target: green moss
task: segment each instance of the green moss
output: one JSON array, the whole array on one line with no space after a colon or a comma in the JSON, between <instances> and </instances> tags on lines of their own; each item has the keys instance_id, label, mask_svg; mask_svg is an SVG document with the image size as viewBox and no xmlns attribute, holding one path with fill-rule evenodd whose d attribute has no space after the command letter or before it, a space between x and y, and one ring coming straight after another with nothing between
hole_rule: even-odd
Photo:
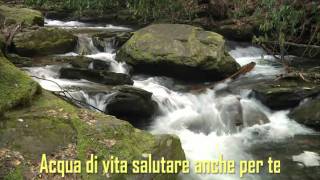
<instances>
[{"instance_id":1,"label":"green moss","mask_svg":"<svg viewBox=\"0 0 320 180\"><path fill-rule=\"evenodd\" d=\"M23 179L22 169L19 167L17 168L11 172L6 176L5 175L4 180L23 180L24 178Z\"/></svg>"},{"instance_id":2,"label":"green moss","mask_svg":"<svg viewBox=\"0 0 320 180\"><path fill-rule=\"evenodd\" d=\"M212 32L206 31L200 28L188 25L178 24L154 24L139 30L119 49L116 59L120 61L124 61L141 70L145 69L145 66L156 67L160 73L167 75L175 74L175 77L195 77L201 74L210 74L210 76L214 74L211 79L218 78L218 76L225 77L237 71L240 67L237 63L225 50L225 41L222 35ZM176 69L173 73L171 69Z\"/></svg>"},{"instance_id":3,"label":"green moss","mask_svg":"<svg viewBox=\"0 0 320 180\"><path fill-rule=\"evenodd\" d=\"M24 8L18 8L1 5L0 8L0 14L1 14L5 17L7 22L10 23L23 23L28 26L36 25L43 26L44 24L44 19L41 13L41 12L35 10Z\"/></svg>"},{"instance_id":4,"label":"green moss","mask_svg":"<svg viewBox=\"0 0 320 180\"><path fill-rule=\"evenodd\" d=\"M136 129L126 121L122 121L114 117L84 109L78 109L48 92L44 91L41 95L34 99L32 106L17 110L12 111L7 113L0 129L0 147L8 148L22 153L27 160L31 160L39 163L42 153L48 153L53 155L58 151L70 144L76 144L76 158L85 162L91 153L97 155L99 160L108 160L111 155L118 157L125 160L141 159L143 154L153 154L155 158L165 157L167 159L186 159L180 143L179 139L169 136L156 137L147 132ZM101 169L99 173L94 175L89 175L84 173L80 176L84 179L104 179ZM118 175L113 175L111 179L127 179L134 176L132 175ZM163 176L161 175L153 175L155 180ZM170 174L171 179L176 177ZM31 139L34 143L29 143Z\"/></svg>"},{"instance_id":5,"label":"green moss","mask_svg":"<svg viewBox=\"0 0 320 180\"><path fill-rule=\"evenodd\" d=\"M0 139L0 147L5 147L19 152L23 154L25 158L27 158L30 160L38 160L40 156L44 153L49 155L53 153L58 151L60 147L65 147L69 144L71 144L75 136L74 130L71 124L65 119L58 118L52 117L51 118L49 114L54 112L44 112L42 116L40 115L28 115L30 114L15 116L11 116L4 121L1 122Z\"/></svg>"},{"instance_id":6,"label":"green moss","mask_svg":"<svg viewBox=\"0 0 320 180\"><path fill-rule=\"evenodd\" d=\"M23 72L19 70L6 59L4 57L0 57L0 110L0 114L4 113L5 111L18 105L24 105L29 104L33 96L39 89L39 85L30 78Z\"/></svg>"},{"instance_id":7,"label":"green moss","mask_svg":"<svg viewBox=\"0 0 320 180\"><path fill-rule=\"evenodd\" d=\"M19 55L30 57L30 56L43 55L49 55L69 52L75 49L76 42L77 38L73 35L65 30L56 28L40 28L36 30L20 33L16 35L13 41L16 50Z\"/></svg>"}]
</instances>

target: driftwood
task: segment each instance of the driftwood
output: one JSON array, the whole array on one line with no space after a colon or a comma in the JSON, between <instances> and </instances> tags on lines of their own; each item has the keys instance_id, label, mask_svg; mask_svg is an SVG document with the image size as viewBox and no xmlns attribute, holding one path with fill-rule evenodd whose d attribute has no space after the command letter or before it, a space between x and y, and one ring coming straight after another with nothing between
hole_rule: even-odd
<instances>
[{"instance_id":1,"label":"driftwood","mask_svg":"<svg viewBox=\"0 0 320 180\"><path fill-rule=\"evenodd\" d=\"M222 82L228 79L233 79L231 80L238 78L239 76L244 75L248 73L253 70L256 65L256 63L254 62L250 62L252 63L247 64L240 68L240 70L235 73L227 78L223 80L222 81Z\"/></svg>"},{"instance_id":2,"label":"driftwood","mask_svg":"<svg viewBox=\"0 0 320 180\"><path fill-rule=\"evenodd\" d=\"M55 84L61 89L61 91L53 92L52 93L59 97L64 99L65 100L73 104L78 105L75 103L79 103L78 104L86 107L90 107L102 113L106 113L105 112L94 106L90 104L83 101L77 99L72 96L69 91L66 90L56 82L52 80L47 79L35 76L31 76L29 77L35 78L41 80L43 80L54 83Z\"/></svg>"},{"instance_id":3,"label":"driftwood","mask_svg":"<svg viewBox=\"0 0 320 180\"><path fill-rule=\"evenodd\" d=\"M283 79L301 79L303 81L310 83L320 83L320 72L307 72L293 71L293 72L282 74L281 74L274 80L277 81Z\"/></svg>"},{"instance_id":4,"label":"driftwood","mask_svg":"<svg viewBox=\"0 0 320 180\"><path fill-rule=\"evenodd\" d=\"M236 79L242 75L244 75L252 71L256 65L255 61L245 65L241 67L238 71L227 78L223 80L218 82L214 82L213 84L201 86L202 87L197 87L192 89L193 92L201 92L206 89L208 88L213 89L216 84L225 82L226 81L231 79L232 80Z\"/></svg>"},{"instance_id":5,"label":"driftwood","mask_svg":"<svg viewBox=\"0 0 320 180\"><path fill-rule=\"evenodd\" d=\"M290 42L284 42L284 45L287 45L297 47L307 48L318 49L320 50L320 46L316 45L301 44ZM264 43L276 45L279 45L279 42L275 41L265 41Z\"/></svg>"},{"instance_id":6,"label":"driftwood","mask_svg":"<svg viewBox=\"0 0 320 180\"><path fill-rule=\"evenodd\" d=\"M6 20L5 18L3 25L1 29L1 33L2 33L5 39L5 53L7 53L8 48L11 46L14 36L20 31L22 27L22 23L18 24L12 25L7 26L6 24Z\"/></svg>"}]
</instances>

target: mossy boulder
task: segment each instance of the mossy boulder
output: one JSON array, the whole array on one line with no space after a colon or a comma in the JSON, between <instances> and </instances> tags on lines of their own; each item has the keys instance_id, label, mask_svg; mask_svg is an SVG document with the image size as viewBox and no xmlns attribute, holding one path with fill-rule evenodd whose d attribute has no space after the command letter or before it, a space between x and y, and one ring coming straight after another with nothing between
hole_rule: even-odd
<instances>
[{"instance_id":1,"label":"mossy boulder","mask_svg":"<svg viewBox=\"0 0 320 180\"><path fill-rule=\"evenodd\" d=\"M44 18L41 13L41 12L35 10L24 8L13 7L9 7L4 5L1 5L0 8L0 19L1 25L6 19L6 23L11 24L16 24L23 23L23 25L30 26L36 25L41 26L45 25L44 24Z\"/></svg>"},{"instance_id":2,"label":"mossy boulder","mask_svg":"<svg viewBox=\"0 0 320 180\"><path fill-rule=\"evenodd\" d=\"M306 126L317 130L320 131L320 99L313 99L315 100L310 100L304 103L298 107L294 109L290 112L289 117L293 119L299 123L306 125Z\"/></svg>"},{"instance_id":3,"label":"mossy boulder","mask_svg":"<svg viewBox=\"0 0 320 180\"><path fill-rule=\"evenodd\" d=\"M153 24L134 33L134 34L120 49L116 58L119 61L124 61L131 65L136 69L143 72L172 76L189 80L198 79L203 79L218 80L226 77L237 71L239 67L238 63L225 51L225 41L223 36L213 32L205 31L200 28L188 25L176 24Z\"/></svg>"},{"instance_id":4,"label":"mossy boulder","mask_svg":"<svg viewBox=\"0 0 320 180\"><path fill-rule=\"evenodd\" d=\"M51 55L56 54L61 54L73 51L77 43L77 38L66 30L55 28L39 28L35 30L29 30L25 32L18 33L14 38L13 41L14 48L17 54L28 57L37 56Z\"/></svg>"},{"instance_id":5,"label":"mossy boulder","mask_svg":"<svg viewBox=\"0 0 320 180\"><path fill-rule=\"evenodd\" d=\"M19 70L5 58L0 56L0 111L0 115L7 111L9 109L19 105L25 105L29 104L32 98L39 90L39 85L30 78L23 72Z\"/></svg>"},{"instance_id":6,"label":"mossy boulder","mask_svg":"<svg viewBox=\"0 0 320 180\"><path fill-rule=\"evenodd\" d=\"M280 110L293 108L299 105L300 102L306 98L314 97L320 94L320 85L316 84L302 80L299 76L295 78L282 79L277 81L265 83L260 83L255 86L251 94L253 96L259 100L264 104L270 108L274 110Z\"/></svg>"},{"instance_id":7,"label":"mossy boulder","mask_svg":"<svg viewBox=\"0 0 320 180\"><path fill-rule=\"evenodd\" d=\"M91 154L97 155L99 160L108 160L111 155L117 157L122 160L128 160L130 169L132 160L137 160L144 159L146 154L152 154L153 159L160 159L161 157L172 160L184 160L185 156L178 138L169 135L155 136L147 132L136 129L127 122L116 119L115 117L87 110L77 108L60 99L49 92L43 91L42 95L37 96L29 108L17 109L8 113L1 124L0 137L0 154L4 155L11 155L10 158L1 158L5 156L0 157L1 179L5 177L20 177L20 179L34 179L38 176L42 153L47 153L48 159L65 160L79 159L84 163L89 159ZM110 179L177 179L177 174L132 174L110 174ZM81 174L73 175L67 175L65 179L105 179L100 167L98 174L86 174L84 169ZM58 174L49 175L43 174L40 176L46 179L59 178Z\"/></svg>"}]
</instances>

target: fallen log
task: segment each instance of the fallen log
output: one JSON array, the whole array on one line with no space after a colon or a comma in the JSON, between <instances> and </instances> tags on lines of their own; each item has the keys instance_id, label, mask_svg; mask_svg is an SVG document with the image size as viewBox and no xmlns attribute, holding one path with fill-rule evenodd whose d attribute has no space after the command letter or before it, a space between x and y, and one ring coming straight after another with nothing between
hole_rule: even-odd
<instances>
[{"instance_id":1,"label":"fallen log","mask_svg":"<svg viewBox=\"0 0 320 180\"><path fill-rule=\"evenodd\" d=\"M284 45L292 46L296 47L309 48L316 49L320 49L320 46L317 45L301 44L290 42L286 42L288 41L284 42ZM275 45L279 45L279 42L275 41L264 41L263 43L271 44Z\"/></svg>"},{"instance_id":2,"label":"fallen log","mask_svg":"<svg viewBox=\"0 0 320 180\"><path fill-rule=\"evenodd\" d=\"M252 71L256 65L256 63L254 62L250 62L252 63L247 64L240 68L240 70L235 73L227 78L223 80L222 81L222 82L228 79L232 79L233 80L237 78L242 75L244 75Z\"/></svg>"},{"instance_id":3,"label":"fallen log","mask_svg":"<svg viewBox=\"0 0 320 180\"><path fill-rule=\"evenodd\" d=\"M192 89L193 92L200 92L205 91L203 90L210 88L208 89L213 89L216 84L226 82L224 81L230 80L234 80L238 78L242 75L244 75L250 72L255 68L256 64L255 62L251 62L251 63L245 65L240 68L237 72L226 78L221 81L215 82L212 84L208 85L204 85L200 87L198 86Z\"/></svg>"}]
</instances>

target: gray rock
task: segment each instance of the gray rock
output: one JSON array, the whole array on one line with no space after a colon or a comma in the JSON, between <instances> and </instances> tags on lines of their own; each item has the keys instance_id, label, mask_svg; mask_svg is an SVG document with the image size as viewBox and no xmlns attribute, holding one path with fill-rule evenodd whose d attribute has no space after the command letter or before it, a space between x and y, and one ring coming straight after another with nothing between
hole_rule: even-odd
<instances>
[{"instance_id":1,"label":"gray rock","mask_svg":"<svg viewBox=\"0 0 320 180\"><path fill-rule=\"evenodd\" d=\"M60 78L71 79L84 79L97 83L108 85L131 85L134 83L133 82L130 77L126 74L117 73L105 71L101 71L89 69L69 68L62 68L60 71Z\"/></svg>"},{"instance_id":2,"label":"gray rock","mask_svg":"<svg viewBox=\"0 0 320 180\"><path fill-rule=\"evenodd\" d=\"M299 123L316 130L320 131L320 99L313 99L315 100L310 100L304 103L298 107L294 109L290 112L289 117L293 119Z\"/></svg>"},{"instance_id":3,"label":"gray rock","mask_svg":"<svg viewBox=\"0 0 320 180\"><path fill-rule=\"evenodd\" d=\"M77 38L70 33L62 29L54 28L40 28L35 30L29 30L25 32L18 33L13 40L13 44L18 55L29 57L36 56L52 55L55 54L61 54L73 51L77 43Z\"/></svg>"},{"instance_id":4,"label":"gray rock","mask_svg":"<svg viewBox=\"0 0 320 180\"><path fill-rule=\"evenodd\" d=\"M305 82L299 78L293 78L291 79L284 79L268 83L260 83L255 86L251 95L259 100L265 105L274 110L280 110L292 108L298 106L301 101L309 97L313 97L317 96L320 92L320 88L317 84Z\"/></svg>"},{"instance_id":5,"label":"gray rock","mask_svg":"<svg viewBox=\"0 0 320 180\"><path fill-rule=\"evenodd\" d=\"M251 127L255 125L260 125L265 124L270 122L269 118L258 108L248 101L244 100L241 100L242 109L243 117L243 126L246 127Z\"/></svg>"},{"instance_id":6,"label":"gray rock","mask_svg":"<svg viewBox=\"0 0 320 180\"><path fill-rule=\"evenodd\" d=\"M135 32L133 36L120 49L116 58L119 61L124 61L131 65L136 69L140 71L156 74L167 75L190 80L197 79L204 79L217 80L222 79L232 74L238 70L239 65L225 50L225 41L223 37L217 33L206 31L200 28L188 25L176 24L154 24Z\"/></svg>"},{"instance_id":7,"label":"gray rock","mask_svg":"<svg viewBox=\"0 0 320 180\"><path fill-rule=\"evenodd\" d=\"M156 111L157 107L157 103L152 99L152 93L149 92L142 89L137 88L129 86L122 86L116 88L116 91L112 97L107 101L106 112L109 114L128 119L132 119L128 117L133 117L133 119L139 118L148 118L152 116Z\"/></svg>"}]
</instances>

